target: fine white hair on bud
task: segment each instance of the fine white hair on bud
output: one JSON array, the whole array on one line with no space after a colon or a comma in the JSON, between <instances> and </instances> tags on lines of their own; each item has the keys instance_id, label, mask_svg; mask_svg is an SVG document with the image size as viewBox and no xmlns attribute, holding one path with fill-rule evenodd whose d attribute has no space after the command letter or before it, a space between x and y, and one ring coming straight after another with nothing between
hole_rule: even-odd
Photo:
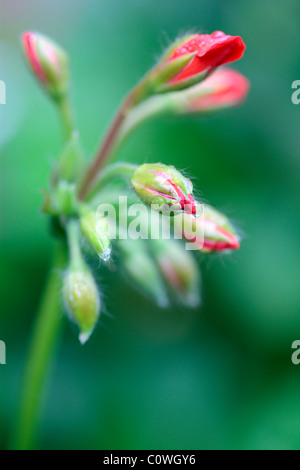
<instances>
[{"instance_id":1,"label":"fine white hair on bud","mask_svg":"<svg viewBox=\"0 0 300 470\"><path fill-rule=\"evenodd\" d=\"M64 277L63 286L63 294L64 302L69 318L78 325L80 332L79 338L82 344L87 341L94 329L100 314L100 297L97 285L93 275L90 269L84 260L80 248L78 224L75 220L70 220L67 226L70 259L69 264Z\"/></svg>"},{"instance_id":2,"label":"fine white hair on bud","mask_svg":"<svg viewBox=\"0 0 300 470\"><path fill-rule=\"evenodd\" d=\"M95 212L84 207L81 211L82 215L80 219L80 229L83 236L86 242L103 261L108 261L110 257L111 251L111 245L109 233L109 225L107 219L104 217L99 217Z\"/></svg>"},{"instance_id":3,"label":"fine white hair on bud","mask_svg":"<svg viewBox=\"0 0 300 470\"><path fill-rule=\"evenodd\" d=\"M134 190L143 202L148 205L157 205L166 209L164 211L184 211L193 214L195 213L195 202L192 195L193 189L192 182L174 167L165 165L161 163L144 164L137 168L131 180L131 184Z\"/></svg>"},{"instance_id":4,"label":"fine white hair on bud","mask_svg":"<svg viewBox=\"0 0 300 470\"><path fill-rule=\"evenodd\" d=\"M94 329L100 314L100 297L96 283L91 273L88 269L76 269L68 268L64 276L63 293L64 301L69 318L77 324L80 330L79 339L83 345L89 338Z\"/></svg>"}]
</instances>

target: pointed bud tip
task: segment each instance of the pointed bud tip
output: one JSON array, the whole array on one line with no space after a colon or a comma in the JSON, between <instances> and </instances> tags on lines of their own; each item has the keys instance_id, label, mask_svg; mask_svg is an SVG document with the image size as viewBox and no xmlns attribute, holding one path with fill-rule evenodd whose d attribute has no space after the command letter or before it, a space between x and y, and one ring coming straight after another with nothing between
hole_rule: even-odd
<instances>
[{"instance_id":1,"label":"pointed bud tip","mask_svg":"<svg viewBox=\"0 0 300 470\"><path fill-rule=\"evenodd\" d=\"M90 332L81 332L79 335L79 340L82 346L83 345L89 340L89 339L93 331L93 330L88 331Z\"/></svg>"},{"instance_id":2,"label":"pointed bud tip","mask_svg":"<svg viewBox=\"0 0 300 470\"><path fill-rule=\"evenodd\" d=\"M37 33L27 31L21 35L23 45L25 54L30 64L33 71L37 77L44 86L47 86L48 82L47 78L39 59L36 48L36 43L39 37Z\"/></svg>"},{"instance_id":3,"label":"pointed bud tip","mask_svg":"<svg viewBox=\"0 0 300 470\"><path fill-rule=\"evenodd\" d=\"M224 252L234 250L239 250L240 246L239 239L233 234L224 230L217 230L220 232L222 240L213 240L208 238L204 238L203 245L203 252L209 253L214 252Z\"/></svg>"},{"instance_id":4,"label":"pointed bud tip","mask_svg":"<svg viewBox=\"0 0 300 470\"><path fill-rule=\"evenodd\" d=\"M107 262L110 258L112 249L109 247L106 251L100 254L99 253L99 257L102 261Z\"/></svg>"},{"instance_id":5,"label":"pointed bud tip","mask_svg":"<svg viewBox=\"0 0 300 470\"><path fill-rule=\"evenodd\" d=\"M234 236L232 236L232 238L229 244L230 245L230 249L237 250L241 249L240 248L240 242L238 238Z\"/></svg>"},{"instance_id":6,"label":"pointed bud tip","mask_svg":"<svg viewBox=\"0 0 300 470\"><path fill-rule=\"evenodd\" d=\"M89 209L87 209L87 212L83 213L80 219L80 226L81 232L83 236L87 243L94 251L103 261L107 261L109 259L111 252L111 243L109 233L109 226L108 222L106 218L97 216L96 212Z\"/></svg>"}]
</instances>

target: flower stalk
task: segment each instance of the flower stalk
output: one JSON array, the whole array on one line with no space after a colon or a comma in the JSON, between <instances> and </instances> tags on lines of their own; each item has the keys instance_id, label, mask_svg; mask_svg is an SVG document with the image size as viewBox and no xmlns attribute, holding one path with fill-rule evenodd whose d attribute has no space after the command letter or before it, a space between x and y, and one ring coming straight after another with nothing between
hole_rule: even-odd
<instances>
[{"instance_id":1,"label":"flower stalk","mask_svg":"<svg viewBox=\"0 0 300 470\"><path fill-rule=\"evenodd\" d=\"M131 164L124 162L118 163L113 164L108 166L103 169L99 175L95 184L92 188L88 194L87 192L85 199L89 200L103 188L107 184L114 180L123 180L129 183L134 173L138 167L137 165Z\"/></svg>"},{"instance_id":2,"label":"flower stalk","mask_svg":"<svg viewBox=\"0 0 300 470\"><path fill-rule=\"evenodd\" d=\"M13 437L12 448L19 450L28 450L34 448L35 439L37 431L38 419L41 403L41 397L52 358L58 343L62 327L61 301L58 293L61 288L61 272L65 267L67 252L65 243L59 242L55 243L53 261L50 270L47 283L42 298L31 340L23 380L21 387L22 393L15 425L15 432Z\"/></svg>"},{"instance_id":3,"label":"flower stalk","mask_svg":"<svg viewBox=\"0 0 300 470\"><path fill-rule=\"evenodd\" d=\"M118 134L121 126L130 109L134 99L135 90L133 90L125 99L119 110L116 115L112 122L96 156L89 167L85 175L82 183L79 189L79 199L84 200L89 192L92 185L97 177L99 171L107 160L111 157Z\"/></svg>"},{"instance_id":4,"label":"flower stalk","mask_svg":"<svg viewBox=\"0 0 300 470\"><path fill-rule=\"evenodd\" d=\"M67 95L58 101L58 110L60 115L61 123L63 131L63 137L66 142L67 142L71 139L72 135L76 128L75 125L75 120L73 111L69 96Z\"/></svg>"}]
</instances>

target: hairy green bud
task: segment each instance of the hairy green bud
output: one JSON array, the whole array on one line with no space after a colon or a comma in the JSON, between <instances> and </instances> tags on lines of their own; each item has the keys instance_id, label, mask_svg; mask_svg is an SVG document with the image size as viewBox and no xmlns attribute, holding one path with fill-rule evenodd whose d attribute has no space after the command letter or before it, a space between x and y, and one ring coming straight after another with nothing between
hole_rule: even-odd
<instances>
[{"instance_id":1,"label":"hairy green bud","mask_svg":"<svg viewBox=\"0 0 300 470\"><path fill-rule=\"evenodd\" d=\"M69 266L64 276L63 289L63 296L65 305L69 316L78 326L80 331L79 340L83 344L87 341L93 331L100 314L100 295L94 278L89 268L83 258L80 249L77 223L73 220L69 222L67 229L70 255Z\"/></svg>"},{"instance_id":2,"label":"hairy green bud","mask_svg":"<svg viewBox=\"0 0 300 470\"><path fill-rule=\"evenodd\" d=\"M123 267L126 274L136 287L144 293L154 299L159 306L163 307L167 307L169 303L159 271L154 261L147 250L146 244L140 240L133 241L128 239L129 240L121 240L118 242L118 246L122 254L123 260Z\"/></svg>"},{"instance_id":3,"label":"hairy green bud","mask_svg":"<svg viewBox=\"0 0 300 470\"><path fill-rule=\"evenodd\" d=\"M87 211L80 219L80 228L83 235L85 239L89 245L97 254L101 258L105 261L109 259L111 252L111 246L109 234L109 226L108 222L106 218L97 216L94 211Z\"/></svg>"},{"instance_id":4,"label":"hairy green bud","mask_svg":"<svg viewBox=\"0 0 300 470\"><path fill-rule=\"evenodd\" d=\"M148 205L157 205L161 211L182 211L195 214L195 202L192 196L193 186L190 180L183 176L175 167L165 165L160 162L155 164L144 164L138 167L133 176L131 182L133 188L143 202Z\"/></svg>"},{"instance_id":5,"label":"hairy green bud","mask_svg":"<svg viewBox=\"0 0 300 470\"><path fill-rule=\"evenodd\" d=\"M79 340L83 344L88 340L94 328L100 313L100 299L97 287L94 278L86 266L81 269L68 269L65 275L63 287L63 294L66 308L70 318L77 324L80 330Z\"/></svg>"},{"instance_id":6,"label":"hairy green bud","mask_svg":"<svg viewBox=\"0 0 300 470\"><path fill-rule=\"evenodd\" d=\"M200 285L200 273L198 265L190 252L184 249L184 246L179 242L171 239L169 240L152 240L155 258L161 271L163 277L167 285L180 302L191 308L197 307L200 303L200 297L199 293Z\"/></svg>"}]
</instances>

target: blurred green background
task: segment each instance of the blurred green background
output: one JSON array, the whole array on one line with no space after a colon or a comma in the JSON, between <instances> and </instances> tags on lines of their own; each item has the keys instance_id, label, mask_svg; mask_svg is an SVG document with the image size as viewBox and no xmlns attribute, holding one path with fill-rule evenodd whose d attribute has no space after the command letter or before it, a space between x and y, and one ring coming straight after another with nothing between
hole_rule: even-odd
<instances>
[{"instance_id":1,"label":"blurred green background","mask_svg":"<svg viewBox=\"0 0 300 470\"><path fill-rule=\"evenodd\" d=\"M291 83L300 78L299 2L295 0L281 2L226 0L126 0L97 1L93 0L0 0L0 79L5 80L7 88L7 105L0 105L0 131L1 153L0 338L7 344L7 365L0 366L0 448L6 448L14 421L21 376L32 326L50 259L52 245L45 218L40 214L41 196L39 189L46 186L49 170L60 147L61 135L54 108L37 86L23 61L19 39L22 30L36 30L54 38L70 52L73 77L73 94L78 122L87 151L91 155L122 97L154 62L171 39L190 29L203 32L222 30L229 34L242 36L247 46L245 58L233 66L251 79L251 91L246 103L240 108L205 118L166 119L145 124L126 144L118 158L134 162L157 161L173 164L194 176L205 200L231 216L244 234L241 250L229 256L200 258L203 280L203 306L195 311L175 307L167 311L161 310L130 288L119 274L100 270L98 276L102 286L105 309L101 323L86 346L81 347L71 326L67 324L48 382L39 435L39 448L76 449L300 449L300 368L291 363L291 343L300 337L300 198L300 108L291 103Z\"/></svg>"}]
</instances>

